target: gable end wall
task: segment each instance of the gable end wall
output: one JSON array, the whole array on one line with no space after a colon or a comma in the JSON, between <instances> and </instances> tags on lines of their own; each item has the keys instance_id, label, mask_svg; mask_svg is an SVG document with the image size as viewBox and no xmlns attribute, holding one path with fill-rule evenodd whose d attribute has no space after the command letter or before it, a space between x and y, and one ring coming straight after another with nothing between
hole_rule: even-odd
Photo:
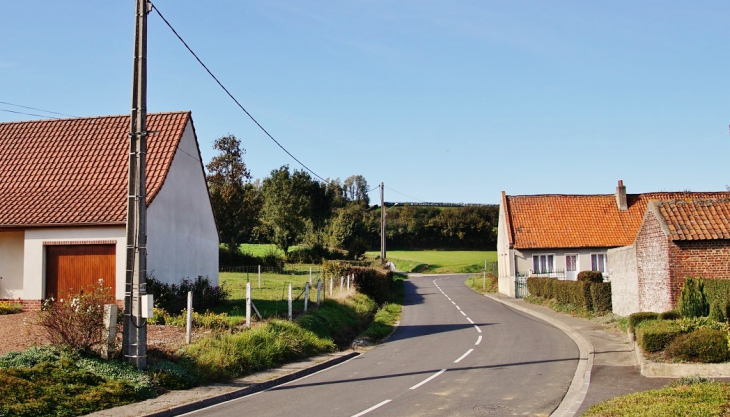
<instances>
[{"instance_id":1,"label":"gable end wall","mask_svg":"<svg viewBox=\"0 0 730 417\"><path fill-rule=\"evenodd\" d=\"M638 281L638 294L640 311L664 312L673 308L669 266L669 247L671 243L669 239L663 231L659 222L653 212L648 211L643 224L637 236L635 244L636 252L636 265Z\"/></svg>"}]
</instances>

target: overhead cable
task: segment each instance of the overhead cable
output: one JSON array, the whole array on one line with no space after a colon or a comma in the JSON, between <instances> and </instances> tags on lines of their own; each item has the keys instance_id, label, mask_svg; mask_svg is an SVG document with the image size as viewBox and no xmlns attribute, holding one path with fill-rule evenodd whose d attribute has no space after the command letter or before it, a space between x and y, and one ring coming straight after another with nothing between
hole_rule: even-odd
<instances>
[{"instance_id":1,"label":"overhead cable","mask_svg":"<svg viewBox=\"0 0 730 417\"><path fill-rule=\"evenodd\" d=\"M19 114L37 117L52 119L61 119L57 117L47 116L36 114L23 112L5 109L0 109L0 111L4 111L5 112Z\"/></svg>"},{"instance_id":2,"label":"overhead cable","mask_svg":"<svg viewBox=\"0 0 730 417\"><path fill-rule=\"evenodd\" d=\"M161 13L157 7L151 2L149 2L154 10L186 48L215 81L246 115L277 145L287 154L304 168L323 182L327 182L324 178L317 174L298 159L281 144L250 114L230 92L218 79L211 71L193 51L178 33Z\"/></svg>"},{"instance_id":3,"label":"overhead cable","mask_svg":"<svg viewBox=\"0 0 730 417\"><path fill-rule=\"evenodd\" d=\"M23 108L33 110L54 114L71 117L78 117L76 116L70 115L68 114L51 111L33 107L16 104L7 102L0 101L0 104L3 104L11 106ZM24 113L19 113L22 114L32 115L34 114ZM46 116L39 116L42 117L48 117Z\"/></svg>"},{"instance_id":4,"label":"overhead cable","mask_svg":"<svg viewBox=\"0 0 730 417\"><path fill-rule=\"evenodd\" d=\"M401 195L411 199L418 202L424 203L426 202L407 195L391 188L392 187L385 186L385 188L386 188Z\"/></svg>"}]
</instances>

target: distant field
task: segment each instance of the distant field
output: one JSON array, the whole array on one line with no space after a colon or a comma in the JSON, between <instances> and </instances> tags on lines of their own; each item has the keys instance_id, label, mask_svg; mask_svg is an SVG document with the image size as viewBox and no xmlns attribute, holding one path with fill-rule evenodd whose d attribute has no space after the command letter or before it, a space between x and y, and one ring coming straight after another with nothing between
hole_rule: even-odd
<instances>
[{"instance_id":1,"label":"distant field","mask_svg":"<svg viewBox=\"0 0 730 417\"><path fill-rule=\"evenodd\" d=\"M254 256L262 257L272 252L273 252L283 257L284 252L273 244L240 244L239 247L240 251L244 253L248 253ZM289 252L298 248L298 246L293 246L289 248Z\"/></svg>"},{"instance_id":2,"label":"distant field","mask_svg":"<svg viewBox=\"0 0 730 417\"><path fill-rule=\"evenodd\" d=\"M443 251L427 250L425 251L387 251L387 259L395 264L397 269L401 271L410 272L449 273L456 273L477 272L483 270L485 258L488 262L497 262L497 255L496 251ZM374 258L379 256L379 252L367 252L366 256Z\"/></svg>"}]
</instances>

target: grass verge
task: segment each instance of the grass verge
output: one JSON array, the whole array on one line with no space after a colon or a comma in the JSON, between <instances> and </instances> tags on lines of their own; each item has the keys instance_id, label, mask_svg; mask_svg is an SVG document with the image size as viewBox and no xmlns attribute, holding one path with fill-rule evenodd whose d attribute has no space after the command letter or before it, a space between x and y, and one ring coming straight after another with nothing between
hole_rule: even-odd
<instances>
[{"instance_id":1,"label":"grass verge","mask_svg":"<svg viewBox=\"0 0 730 417\"><path fill-rule=\"evenodd\" d=\"M368 327L360 336L372 342L378 342L390 335L394 329L395 325L400 319L404 294L403 281L408 278L405 274L395 274L394 275L393 291L390 301L384 304L376 313L371 324Z\"/></svg>"},{"instance_id":2,"label":"grass verge","mask_svg":"<svg viewBox=\"0 0 730 417\"><path fill-rule=\"evenodd\" d=\"M628 326L628 318L616 315L612 313L603 314L599 314L571 304L558 303L555 299L546 299L531 295L524 298L525 302L546 307L558 312L563 313L597 322L604 325L613 330L619 332L626 333Z\"/></svg>"},{"instance_id":3,"label":"grass verge","mask_svg":"<svg viewBox=\"0 0 730 417\"><path fill-rule=\"evenodd\" d=\"M730 401L730 384L717 382L702 382L686 384L679 381L666 387L656 390L647 391L614 398L592 406L583 416L596 417L645 416L653 417L666 416L724 416L728 414Z\"/></svg>"},{"instance_id":4,"label":"grass verge","mask_svg":"<svg viewBox=\"0 0 730 417\"><path fill-rule=\"evenodd\" d=\"M482 274L478 274L470 276L466 280L464 284L476 291L483 294L488 293L493 293L498 292L498 280L491 274L486 274L486 276Z\"/></svg>"}]
</instances>

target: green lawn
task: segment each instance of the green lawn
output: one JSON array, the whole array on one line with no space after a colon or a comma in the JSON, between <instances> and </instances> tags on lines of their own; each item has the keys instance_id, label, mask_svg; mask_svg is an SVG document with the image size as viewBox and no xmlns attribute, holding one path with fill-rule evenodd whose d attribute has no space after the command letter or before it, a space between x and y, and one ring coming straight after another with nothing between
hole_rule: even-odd
<instances>
[{"instance_id":1,"label":"green lawn","mask_svg":"<svg viewBox=\"0 0 730 417\"><path fill-rule=\"evenodd\" d=\"M454 273L477 272L483 270L485 258L488 262L497 262L497 255L496 251L445 251L428 250L424 251L387 251L387 259L395 264L398 270L408 272L439 273ZM367 252L366 256L374 258L379 256L379 252Z\"/></svg>"},{"instance_id":2,"label":"green lawn","mask_svg":"<svg viewBox=\"0 0 730 417\"><path fill-rule=\"evenodd\" d=\"M264 318L273 317L286 317L288 313L288 284L292 284L292 296L299 299L292 304L295 311L303 310L305 283L309 282L310 276L310 267L312 272L311 277L310 303L316 303L317 297L316 283L321 277L321 265L287 265L284 270L275 272L266 268L262 268L260 287L257 268L248 268L249 272L221 272L218 277L222 287L230 292L229 302L211 310L216 313L226 312L234 323L245 318L245 301L246 283L250 281L252 292L252 299L256 307ZM322 299L329 298L329 280L325 287L323 282L322 293ZM336 278L333 282L333 296L338 296L340 283Z\"/></svg>"}]
</instances>

